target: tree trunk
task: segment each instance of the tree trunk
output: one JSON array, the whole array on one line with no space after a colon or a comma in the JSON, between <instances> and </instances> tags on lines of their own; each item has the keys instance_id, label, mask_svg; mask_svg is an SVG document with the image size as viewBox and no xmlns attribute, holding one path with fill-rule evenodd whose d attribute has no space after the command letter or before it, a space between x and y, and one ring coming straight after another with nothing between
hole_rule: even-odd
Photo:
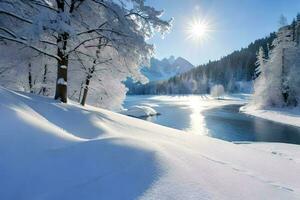
<instances>
[{"instance_id":1,"label":"tree trunk","mask_svg":"<svg viewBox=\"0 0 300 200\"><path fill-rule=\"evenodd\" d=\"M81 97L82 91L83 87L82 89L83 85L83 80L80 85L80 88L78 100L79 104L81 101Z\"/></svg>"},{"instance_id":2,"label":"tree trunk","mask_svg":"<svg viewBox=\"0 0 300 200\"><path fill-rule=\"evenodd\" d=\"M57 54L60 59L58 62L57 71L57 77L56 88L55 99L59 99L61 102L66 103L67 103L67 77L68 59L68 55L65 55L65 53L67 45L67 41L69 36L68 33L63 33L58 36L58 42L57 40L58 47ZM62 46L62 50L61 48Z\"/></svg>"},{"instance_id":3,"label":"tree trunk","mask_svg":"<svg viewBox=\"0 0 300 200\"><path fill-rule=\"evenodd\" d=\"M43 96L46 96L47 94L47 87L46 89L47 78L48 68L46 63L44 66L43 80L43 84L42 91L41 91Z\"/></svg>"},{"instance_id":4,"label":"tree trunk","mask_svg":"<svg viewBox=\"0 0 300 200\"><path fill-rule=\"evenodd\" d=\"M95 73L96 61L95 59L93 63L95 64L92 66L93 67L89 69L89 72L87 76L86 75L85 85L83 93L83 96L81 101L81 105L83 105L84 106L86 102L87 94L88 94L89 86L91 79L93 76L94 71Z\"/></svg>"},{"instance_id":5,"label":"tree trunk","mask_svg":"<svg viewBox=\"0 0 300 200\"><path fill-rule=\"evenodd\" d=\"M67 103L67 80L68 60L68 56L66 53L67 46L67 42L69 38L69 34L67 32L63 32L58 34L57 45L58 46L57 51L57 55L60 59L59 61L58 59L57 70L57 79L56 86L55 99L59 99L62 103ZM56 0L58 10L61 13L65 12L65 1L63 0Z\"/></svg>"},{"instance_id":6,"label":"tree trunk","mask_svg":"<svg viewBox=\"0 0 300 200\"><path fill-rule=\"evenodd\" d=\"M283 47L282 52L282 76L281 74L282 78L282 94L284 101L284 103L288 104L289 92L289 88L287 82L286 75L287 77L286 73L285 64L284 60L285 62L285 50Z\"/></svg>"},{"instance_id":7,"label":"tree trunk","mask_svg":"<svg viewBox=\"0 0 300 200\"><path fill-rule=\"evenodd\" d=\"M33 88L32 80L31 65L31 63L29 63L28 66L28 79L29 89L30 93L33 93L32 86Z\"/></svg>"},{"instance_id":8,"label":"tree trunk","mask_svg":"<svg viewBox=\"0 0 300 200\"><path fill-rule=\"evenodd\" d=\"M86 78L85 85L83 93L83 96L81 101L81 105L84 106L86 102L86 100L89 88L90 80L90 76L87 76Z\"/></svg>"}]
</instances>

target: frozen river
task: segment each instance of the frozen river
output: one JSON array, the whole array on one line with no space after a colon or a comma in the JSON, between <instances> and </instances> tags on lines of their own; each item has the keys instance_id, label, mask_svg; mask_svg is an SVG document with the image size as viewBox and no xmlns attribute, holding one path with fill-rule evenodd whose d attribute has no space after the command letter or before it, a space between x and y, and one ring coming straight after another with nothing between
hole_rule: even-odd
<instances>
[{"instance_id":1,"label":"frozen river","mask_svg":"<svg viewBox=\"0 0 300 200\"><path fill-rule=\"evenodd\" d=\"M228 141L250 141L273 142L278 142L300 144L300 128L282 124L247 115L239 112L239 108L246 103L244 96L238 96L222 100L217 100L211 99L205 96L192 95L188 96L128 96L124 105L125 108L135 105L146 105L152 107L162 115L151 117L144 119L154 123L198 134L206 135Z\"/></svg>"}]
</instances>

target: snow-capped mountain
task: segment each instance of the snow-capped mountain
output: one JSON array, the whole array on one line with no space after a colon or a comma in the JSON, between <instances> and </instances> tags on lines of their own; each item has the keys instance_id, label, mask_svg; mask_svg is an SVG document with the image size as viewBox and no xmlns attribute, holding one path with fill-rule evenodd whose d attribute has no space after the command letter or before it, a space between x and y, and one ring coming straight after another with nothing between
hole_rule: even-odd
<instances>
[{"instance_id":1,"label":"snow-capped mountain","mask_svg":"<svg viewBox=\"0 0 300 200\"><path fill-rule=\"evenodd\" d=\"M164 80L176 75L183 73L195 67L191 63L185 59L181 57L176 58L173 56L168 57L170 58L165 58L161 60L155 59L157 58L152 58L150 62L150 67L145 67L142 69L142 73L151 81Z\"/></svg>"}]
</instances>

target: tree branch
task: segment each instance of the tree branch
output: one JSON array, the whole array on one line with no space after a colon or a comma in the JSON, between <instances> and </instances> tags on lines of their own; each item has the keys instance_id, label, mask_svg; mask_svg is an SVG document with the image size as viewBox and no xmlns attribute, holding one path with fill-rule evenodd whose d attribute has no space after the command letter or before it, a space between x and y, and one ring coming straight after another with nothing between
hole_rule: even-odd
<instances>
[{"instance_id":1,"label":"tree branch","mask_svg":"<svg viewBox=\"0 0 300 200\"><path fill-rule=\"evenodd\" d=\"M86 0L72 0L72 2L70 8L70 13L74 13L72 12L79 8L79 6ZM78 1L79 3L76 5L76 4Z\"/></svg>"},{"instance_id":2,"label":"tree branch","mask_svg":"<svg viewBox=\"0 0 300 200\"><path fill-rule=\"evenodd\" d=\"M89 30L78 33L77 32L77 36L84 34L86 34L94 32L98 30L103 30L100 28L107 24L107 21L103 23L97 28L95 29L89 29Z\"/></svg>"},{"instance_id":3,"label":"tree branch","mask_svg":"<svg viewBox=\"0 0 300 200\"><path fill-rule=\"evenodd\" d=\"M16 36L14 32L6 28L2 27L0 27L0 31L1 30L16 38Z\"/></svg>"},{"instance_id":4,"label":"tree branch","mask_svg":"<svg viewBox=\"0 0 300 200\"><path fill-rule=\"evenodd\" d=\"M113 14L117 17L119 21L121 21L120 18L119 14L113 9L104 3L103 0L99 1L100 0L91 0L94 2L100 5L109 10L113 12Z\"/></svg>"},{"instance_id":5,"label":"tree branch","mask_svg":"<svg viewBox=\"0 0 300 200\"><path fill-rule=\"evenodd\" d=\"M32 21L21 16L17 15L13 13L7 12L9 11L1 10L0 8L0 15L1 13L15 18L19 20L27 23L32 24Z\"/></svg>"},{"instance_id":6,"label":"tree branch","mask_svg":"<svg viewBox=\"0 0 300 200\"><path fill-rule=\"evenodd\" d=\"M67 54L71 53L75 51L81 46L85 44L85 43L93 40L102 38L104 36L97 36L99 37L95 37L87 39L81 42L71 50L67 53Z\"/></svg>"},{"instance_id":7,"label":"tree branch","mask_svg":"<svg viewBox=\"0 0 300 200\"><path fill-rule=\"evenodd\" d=\"M4 35L0 34L0 38L11 41L25 45L25 46L30 48L45 55L53 58L57 60L61 60L60 59L57 55L51 54L42 50L37 47L30 45L26 42L25 41L14 38L8 37Z\"/></svg>"},{"instance_id":8,"label":"tree branch","mask_svg":"<svg viewBox=\"0 0 300 200\"><path fill-rule=\"evenodd\" d=\"M59 11L53 7L50 6L46 4L43 4L37 1L33 1L32 3L39 6L43 7L56 12L58 13Z\"/></svg>"}]
</instances>

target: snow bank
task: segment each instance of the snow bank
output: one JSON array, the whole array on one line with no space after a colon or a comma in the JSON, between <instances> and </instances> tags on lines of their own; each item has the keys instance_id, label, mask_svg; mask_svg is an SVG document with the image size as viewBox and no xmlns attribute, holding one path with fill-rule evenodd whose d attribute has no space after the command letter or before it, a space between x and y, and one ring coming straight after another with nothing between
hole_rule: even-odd
<instances>
[{"instance_id":1,"label":"snow bank","mask_svg":"<svg viewBox=\"0 0 300 200\"><path fill-rule=\"evenodd\" d=\"M259 109L254 106L248 105L240 108L241 112L245 112L247 114L273 121L286 124L300 127L300 109L299 107L293 108L274 108L267 110L269 109Z\"/></svg>"},{"instance_id":2,"label":"snow bank","mask_svg":"<svg viewBox=\"0 0 300 200\"><path fill-rule=\"evenodd\" d=\"M62 104L51 99L18 92L11 91L0 88L0 199L20 199L25 200L40 199L47 200L58 199L87 200L105 199L109 200L154 199L252 199L299 199L300 193L300 163L272 153L203 136L188 133L161 126L137 119L90 106L82 107L74 103ZM293 144L293 149L299 148Z\"/></svg>"},{"instance_id":3,"label":"snow bank","mask_svg":"<svg viewBox=\"0 0 300 200\"><path fill-rule=\"evenodd\" d=\"M295 145L282 143L271 143L260 142L256 143L252 143L242 144L246 147L255 149L260 151L269 153L273 155L273 156L277 156L285 159L299 163L300 163L300 150L299 145Z\"/></svg>"},{"instance_id":4,"label":"snow bank","mask_svg":"<svg viewBox=\"0 0 300 200\"><path fill-rule=\"evenodd\" d=\"M130 116L139 118L142 117L146 117L158 115L160 114L158 113L152 108L148 106L131 106L133 107L129 107L127 110L120 112L123 114Z\"/></svg>"}]
</instances>

